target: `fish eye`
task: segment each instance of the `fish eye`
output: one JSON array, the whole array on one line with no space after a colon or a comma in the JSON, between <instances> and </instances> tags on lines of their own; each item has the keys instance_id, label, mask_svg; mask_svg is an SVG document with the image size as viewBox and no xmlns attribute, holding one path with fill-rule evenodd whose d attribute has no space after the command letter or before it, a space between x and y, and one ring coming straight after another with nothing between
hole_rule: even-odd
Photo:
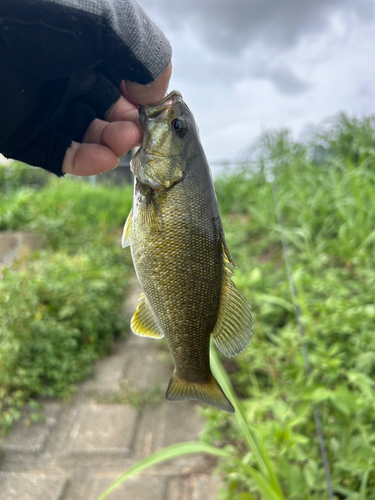
<instances>
[{"instance_id":1,"label":"fish eye","mask_svg":"<svg viewBox=\"0 0 375 500\"><path fill-rule=\"evenodd\" d=\"M186 125L183 119L176 118L172 120L171 125L172 129L176 134L180 134L186 129Z\"/></svg>"}]
</instances>

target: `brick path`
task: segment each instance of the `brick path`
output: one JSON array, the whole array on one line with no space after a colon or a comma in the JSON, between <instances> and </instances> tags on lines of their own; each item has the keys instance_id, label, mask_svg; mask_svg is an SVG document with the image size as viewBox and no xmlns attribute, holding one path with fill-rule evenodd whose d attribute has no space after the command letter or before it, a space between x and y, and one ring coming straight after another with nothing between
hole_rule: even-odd
<instances>
[{"instance_id":1,"label":"brick path","mask_svg":"<svg viewBox=\"0 0 375 500\"><path fill-rule=\"evenodd\" d=\"M119 390L121 382L125 380L128 387L137 390L151 391L159 382L164 394L172 371L169 354L159 346L161 341L131 335L127 340L119 342L115 345L113 354L97 362L94 376L82 384L70 403L45 401L45 421L27 426L21 421L14 425L10 433L0 445L0 500L96 500L106 487L130 466L152 452L174 443L195 440L205 424L195 402L169 403L163 398L154 406L147 406L141 411L128 404L112 404L108 403ZM211 477L212 458L197 455L184 457L162 464L130 479L108 497L111 500L215 500L220 486L220 479L216 476ZM128 309L134 312L140 291L135 289L127 302Z\"/></svg>"}]
</instances>

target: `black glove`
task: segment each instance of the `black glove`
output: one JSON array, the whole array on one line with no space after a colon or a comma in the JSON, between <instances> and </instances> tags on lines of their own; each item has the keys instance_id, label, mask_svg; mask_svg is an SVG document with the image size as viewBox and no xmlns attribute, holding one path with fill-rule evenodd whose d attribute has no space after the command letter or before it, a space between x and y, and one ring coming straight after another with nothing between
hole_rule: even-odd
<instances>
[{"instance_id":1,"label":"black glove","mask_svg":"<svg viewBox=\"0 0 375 500\"><path fill-rule=\"evenodd\" d=\"M40 166L60 176L64 174L61 169L65 154L72 141L81 142L89 125L96 117L102 119L109 108L121 95L118 87L123 79L146 84L157 78L170 62L171 52L169 44L162 33L132 0L103 0L99 3L79 0L1 0L0 7L0 152L9 158L17 159L35 166Z\"/></svg>"}]
</instances>

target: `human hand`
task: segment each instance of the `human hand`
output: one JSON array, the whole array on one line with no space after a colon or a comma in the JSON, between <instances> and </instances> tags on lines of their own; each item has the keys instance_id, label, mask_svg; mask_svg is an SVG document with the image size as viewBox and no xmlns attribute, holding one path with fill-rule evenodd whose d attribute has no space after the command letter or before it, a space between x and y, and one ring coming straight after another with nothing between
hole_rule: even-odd
<instances>
[{"instance_id":1,"label":"human hand","mask_svg":"<svg viewBox=\"0 0 375 500\"><path fill-rule=\"evenodd\" d=\"M94 119L89 126L81 143L73 141L71 146L67 149L63 164L62 171L73 175L84 176L96 175L115 168L119 162L119 158L142 142L143 134L139 127L138 105L146 105L158 102L166 96L173 65L169 65L159 77L148 85L142 85L135 82L122 82L120 89L123 96L114 103L105 114L105 120Z\"/></svg>"}]
</instances>

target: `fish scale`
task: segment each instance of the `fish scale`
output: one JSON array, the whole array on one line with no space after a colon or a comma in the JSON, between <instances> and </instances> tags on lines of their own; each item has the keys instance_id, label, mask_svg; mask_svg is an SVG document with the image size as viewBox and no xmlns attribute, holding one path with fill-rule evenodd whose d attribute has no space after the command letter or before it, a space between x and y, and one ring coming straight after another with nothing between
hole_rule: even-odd
<instances>
[{"instance_id":1,"label":"fish scale","mask_svg":"<svg viewBox=\"0 0 375 500\"><path fill-rule=\"evenodd\" d=\"M123 246L130 244L135 269L143 292L139 306L132 319L131 326L135 334L158 338L165 337L175 362L175 370L168 387L167 398L172 401L187 399L196 399L230 412L235 410L212 375L209 360L210 339L212 335L217 345L226 355L233 356L245 349L251 337L252 323L250 310L245 300L228 276L230 264L234 265L227 248L210 171L198 135L193 116L178 92L174 91L157 105L141 108L140 116L144 129L144 143L132 161L132 169L135 179L132 211L125 225L123 239ZM179 127L173 127L177 119Z\"/></svg>"}]
</instances>

